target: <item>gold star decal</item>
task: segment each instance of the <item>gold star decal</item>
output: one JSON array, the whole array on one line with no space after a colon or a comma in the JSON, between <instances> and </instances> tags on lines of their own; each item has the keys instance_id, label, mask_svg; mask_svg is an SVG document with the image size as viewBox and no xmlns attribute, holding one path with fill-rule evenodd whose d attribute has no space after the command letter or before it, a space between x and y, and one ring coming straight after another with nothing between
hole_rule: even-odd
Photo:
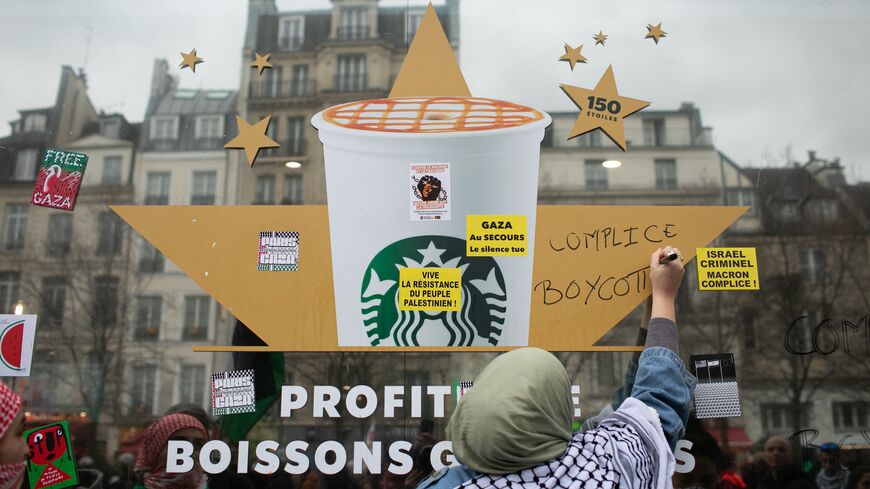
<instances>
[{"instance_id":1,"label":"gold star decal","mask_svg":"<svg viewBox=\"0 0 870 489\"><path fill-rule=\"evenodd\" d=\"M267 116L255 124L250 124L237 115L237 123L240 134L224 145L225 148L238 149L244 149L249 165L253 166L258 153L262 148L273 148L281 146L266 134L271 116Z\"/></svg>"},{"instance_id":2,"label":"gold star decal","mask_svg":"<svg viewBox=\"0 0 870 489\"><path fill-rule=\"evenodd\" d=\"M647 24L648 32L644 39L652 38L657 45L661 37L667 37L667 33L661 29L661 23L657 24L659 25L654 26L651 24Z\"/></svg>"},{"instance_id":3,"label":"gold star decal","mask_svg":"<svg viewBox=\"0 0 870 489\"><path fill-rule=\"evenodd\" d=\"M599 31L599 33L593 36L594 40L596 41L596 45L605 45L605 42L608 37L607 35L604 35L602 31Z\"/></svg>"},{"instance_id":4,"label":"gold star decal","mask_svg":"<svg viewBox=\"0 0 870 489\"><path fill-rule=\"evenodd\" d=\"M576 63L586 63L587 59L581 53L582 45L576 48L571 48L567 43L564 45L565 53L559 59L559 61L569 61L572 72Z\"/></svg>"},{"instance_id":5,"label":"gold star decal","mask_svg":"<svg viewBox=\"0 0 870 489\"><path fill-rule=\"evenodd\" d=\"M182 69L188 66L195 74L195 66L200 63L204 62L203 58L198 57L196 53L196 49L194 48L188 53L180 52L182 57L182 61L178 68Z\"/></svg>"},{"instance_id":6,"label":"gold star decal","mask_svg":"<svg viewBox=\"0 0 870 489\"><path fill-rule=\"evenodd\" d=\"M255 53L256 58L254 62L252 62L250 66L258 69L258 73L261 77L263 72L266 68L272 68L272 64L268 62L271 54L260 55L259 53Z\"/></svg>"},{"instance_id":7,"label":"gold star decal","mask_svg":"<svg viewBox=\"0 0 870 489\"><path fill-rule=\"evenodd\" d=\"M563 84L559 86L580 109L580 113L569 135L568 140L599 128L621 149L626 150L623 119L647 107L650 103L646 101L620 96L618 94L612 66L609 66L593 90Z\"/></svg>"}]
</instances>

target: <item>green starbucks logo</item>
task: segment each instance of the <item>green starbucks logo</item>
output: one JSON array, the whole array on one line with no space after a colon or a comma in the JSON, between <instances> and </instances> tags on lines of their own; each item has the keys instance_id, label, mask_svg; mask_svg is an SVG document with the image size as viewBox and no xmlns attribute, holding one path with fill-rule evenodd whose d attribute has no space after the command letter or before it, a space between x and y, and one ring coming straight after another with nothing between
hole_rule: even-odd
<instances>
[{"instance_id":1,"label":"green starbucks logo","mask_svg":"<svg viewBox=\"0 0 870 489\"><path fill-rule=\"evenodd\" d=\"M507 298L504 277L496 261L490 257L465 257L466 244L465 240L448 236L427 235L408 238L389 244L374 257L365 271L361 291L361 305L364 328L372 346L486 346L498 344L507 312ZM460 268L462 275L462 288L461 307L460 311L402 311L398 307L399 269L406 268Z\"/></svg>"}]
</instances>

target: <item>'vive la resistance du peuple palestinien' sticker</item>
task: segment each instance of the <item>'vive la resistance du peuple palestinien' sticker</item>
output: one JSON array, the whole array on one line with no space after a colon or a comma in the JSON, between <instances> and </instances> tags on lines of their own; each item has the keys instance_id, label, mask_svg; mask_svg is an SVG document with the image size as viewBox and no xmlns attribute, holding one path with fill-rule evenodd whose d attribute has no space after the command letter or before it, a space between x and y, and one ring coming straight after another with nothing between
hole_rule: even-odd
<instances>
[{"instance_id":1,"label":"'vive la resistance du peuple palestinien' sticker","mask_svg":"<svg viewBox=\"0 0 870 489\"><path fill-rule=\"evenodd\" d=\"M59 489L78 485L78 477L68 425L66 419L55 423L24 432L23 436L30 450L30 456L27 463L27 472L31 489Z\"/></svg>"},{"instance_id":2,"label":"'vive la resistance du peuple palestinien' sticker","mask_svg":"<svg viewBox=\"0 0 870 489\"><path fill-rule=\"evenodd\" d=\"M88 160L88 156L84 154L53 149L46 149L33 191L31 203L35 205L62 210L73 211Z\"/></svg>"},{"instance_id":3,"label":"'vive la resistance du peuple palestinien' sticker","mask_svg":"<svg viewBox=\"0 0 870 489\"><path fill-rule=\"evenodd\" d=\"M12 315L0 314L0 377L29 377L37 319L37 315Z\"/></svg>"}]
</instances>

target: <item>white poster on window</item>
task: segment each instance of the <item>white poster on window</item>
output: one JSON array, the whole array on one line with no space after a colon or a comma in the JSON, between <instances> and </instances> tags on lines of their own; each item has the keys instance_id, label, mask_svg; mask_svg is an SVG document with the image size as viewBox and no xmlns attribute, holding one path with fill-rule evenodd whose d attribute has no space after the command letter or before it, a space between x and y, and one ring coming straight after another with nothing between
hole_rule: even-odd
<instances>
[{"instance_id":1,"label":"white poster on window","mask_svg":"<svg viewBox=\"0 0 870 489\"><path fill-rule=\"evenodd\" d=\"M0 377L30 377L31 364L37 318L37 315L0 315Z\"/></svg>"}]
</instances>

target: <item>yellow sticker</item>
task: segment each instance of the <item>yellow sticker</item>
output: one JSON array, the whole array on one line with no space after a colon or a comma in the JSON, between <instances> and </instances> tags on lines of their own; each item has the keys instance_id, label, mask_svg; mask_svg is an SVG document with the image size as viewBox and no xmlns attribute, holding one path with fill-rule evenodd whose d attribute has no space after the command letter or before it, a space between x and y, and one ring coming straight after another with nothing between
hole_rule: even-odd
<instances>
[{"instance_id":1,"label":"yellow sticker","mask_svg":"<svg viewBox=\"0 0 870 489\"><path fill-rule=\"evenodd\" d=\"M461 270L457 268L400 268L399 310L432 311L459 311L461 299Z\"/></svg>"},{"instance_id":2,"label":"yellow sticker","mask_svg":"<svg viewBox=\"0 0 870 489\"><path fill-rule=\"evenodd\" d=\"M758 272L755 248L697 248L697 260L699 290L759 290Z\"/></svg>"},{"instance_id":3,"label":"yellow sticker","mask_svg":"<svg viewBox=\"0 0 870 489\"><path fill-rule=\"evenodd\" d=\"M466 215L466 224L467 256L526 256L528 252L527 220L525 215Z\"/></svg>"}]
</instances>

